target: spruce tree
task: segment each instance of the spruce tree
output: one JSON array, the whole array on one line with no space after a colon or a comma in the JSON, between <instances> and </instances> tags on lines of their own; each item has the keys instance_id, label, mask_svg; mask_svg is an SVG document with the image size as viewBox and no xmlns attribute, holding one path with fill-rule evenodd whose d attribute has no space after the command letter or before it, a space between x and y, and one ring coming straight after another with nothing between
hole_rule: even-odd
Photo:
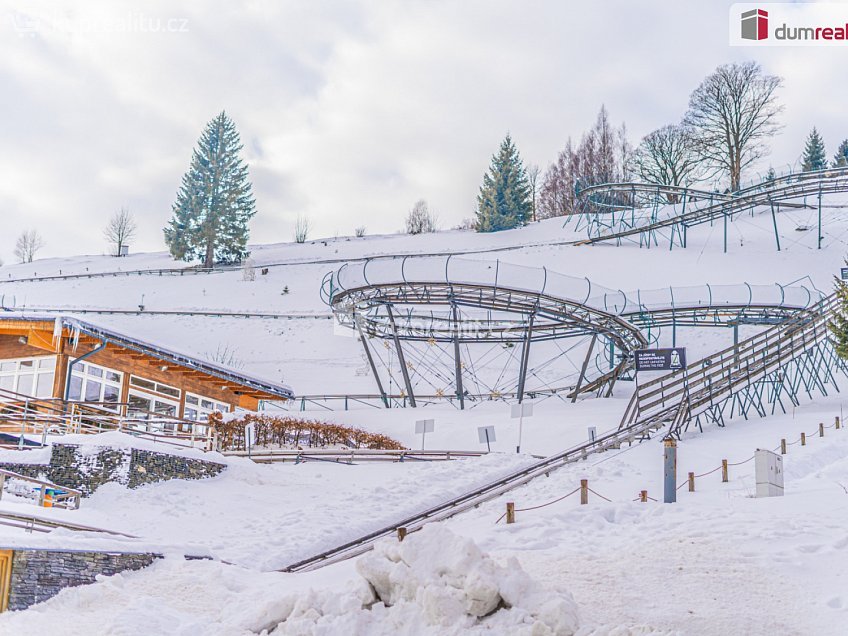
<instances>
[{"instance_id":1,"label":"spruce tree","mask_svg":"<svg viewBox=\"0 0 848 636\"><path fill-rule=\"evenodd\" d=\"M839 168L848 166L848 139L846 139L841 142L839 146L836 154L833 161L832 167Z\"/></svg>"},{"instance_id":2,"label":"spruce tree","mask_svg":"<svg viewBox=\"0 0 848 636\"><path fill-rule=\"evenodd\" d=\"M835 277L835 292L839 305L829 326L833 336L836 353L844 360L848 360L848 284L839 278ZM848 259L845 264L848 265Z\"/></svg>"},{"instance_id":3,"label":"spruce tree","mask_svg":"<svg viewBox=\"0 0 848 636\"><path fill-rule=\"evenodd\" d=\"M211 268L217 263L238 263L248 256L247 243L249 234L248 223L256 212L247 166L239 156L243 147L233 121L223 111L208 123L193 153L189 170L185 173L173 207L173 217L163 232L173 258L186 261L202 259L204 267Z\"/></svg>"},{"instance_id":4,"label":"spruce tree","mask_svg":"<svg viewBox=\"0 0 848 636\"><path fill-rule=\"evenodd\" d=\"M803 156L802 168L804 172L822 170L827 167L827 163L825 147L822 137L814 127L807 139Z\"/></svg>"},{"instance_id":5,"label":"spruce tree","mask_svg":"<svg viewBox=\"0 0 848 636\"><path fill-rule=\"evenodd\" d=\"M489 170L484 176L477 199L477 230L481 232L491 232L518 227L526 224L532 211L531 190L520 155L508 133L497 152L492 158Z\"/></svg>"}]
</instances>

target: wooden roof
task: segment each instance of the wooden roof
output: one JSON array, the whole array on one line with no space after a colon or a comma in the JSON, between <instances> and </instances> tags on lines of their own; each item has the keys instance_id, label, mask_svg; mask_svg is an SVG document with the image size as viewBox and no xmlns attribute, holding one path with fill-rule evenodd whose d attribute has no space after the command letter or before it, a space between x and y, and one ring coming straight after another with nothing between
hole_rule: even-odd
<instances>
[{"instance_id":1,"label":"wooden roof","mask_svg":"<svg viewBox=\"0 0 848 636\"><path fill-rule=\"evenodd\" d=\"M216 364L120 333L113 330L71 317L28 316L9 312L0 312L0 335L18 336L26 339L26 344L55 354L81 355L102 344L111 353L127 357L140 365L167 366L168 370L201 379L213 381L222 388L232 392L236 395L261 400L285 400L293 397L293 391L285 384L271 382L251 376L240 371Z\"/></svg>"}]
</instances>

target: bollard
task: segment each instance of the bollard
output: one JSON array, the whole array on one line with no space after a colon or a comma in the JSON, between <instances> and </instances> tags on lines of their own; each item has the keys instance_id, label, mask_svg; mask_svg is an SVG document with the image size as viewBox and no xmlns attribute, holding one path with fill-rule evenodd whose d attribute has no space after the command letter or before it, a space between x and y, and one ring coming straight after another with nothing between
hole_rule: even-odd
<instances>
[{"instance_id":1,"label":"bollard","mask_svg":"<svg viewBox=\"0 0 848 636\"><path fill-rule=\"evenodd\" d=\"M801 445L804 446L806 445L806 434L803 432L802 431L800 438Z\"/></svg>"},{"instance_id":2,"label":"bollard","mask_svg":"<svg viewBox=\"0 0 848 636\"><path fill-rule=\"evenodd\" d=\"M506 502L506 523L511 524L515 522L515 506L514 502Z\"/></svg>"},{"instance_id":3,"label":"bollard","mask_svg":"<svg viewBox=\"0 0 848 636\"><path fill-rule=\"evenodd\" d=\"M648 492L647 490L644 490L640 491L640 501L644 503L647 503L648 499Z\"/></svg>"},{"instance_id":4,"label":"bollard","mask_svg":"<svg viewBox=\"0 0 848 636\"><path fill-rule=\"evenodd\" d=\"M787 439L783 438L781 439L780 448L781 454L783 455L787 454L787 445L786 440Z\"/></svg>"},{"instance_id":5,"label":"bollard","mask_svg":"<svg viewBox=\"0 0 848 636\"><path fill-rule=\"evenodd\" d=\"M580 479L580 504L584 505L588 504L588 479Z\"/></svg>"},{"instance_id":6,"label":"bollard","mask_svg":"<svg viewBox=\"0 0 848 636\"><path fill-rule=\"evenodd\" d=\"M837 416L835 418L835 428L837 431L840 427L840 418L841 417Z\"/></svg>"},{"instance_id":7,"label":"bollard","mask_svg":"<svg viewBox=\"0 0 848 636\"><path fill-rule=\"evenodd\" d=\"M398 541L401 542L403 541L407 534L407 528L405 527L398 527L397 529L397 533Z\"/></svg>"},{"instance_id":8,"label":"bollard","mask_svg":"<svg viewBox=\"0 0 848 636\"><path fill-rule=\"evenodd\" d=\"M676 467L677 469L676 454L677 448L676 441L672 438L665 438L664 443L664 503L672 503L676 502Z\"/></svg>"},{"instance_id":9,"label":"bollard","mask_svg":"<svg viewBox=\"0 0 848 636\"><path fill-rule=\"evenodd\" d=\"M722 482L725 483L729 481L728 474L728 462L726 459L722 459Z\"/></svg>"},{"instance_id":10,"label":"bollard","mask_svg":"<svg viewBox=\"0 0 848 636\"><path fill-rule=\"evenodd\" d=\"M688 475L688 488L689 492L694 492L695 490L695 477L694 472L689 472Z\"/></svg>"},{"instance_id":11,"label":"bollard","mask_svg":"<svg viewBox=\"0 0 848 636\"><path fill-rule=\"evenodd\" d=\"M819 437L824 437L824 427L823 423L819 423Z\"/></svg>"}]
</instances>

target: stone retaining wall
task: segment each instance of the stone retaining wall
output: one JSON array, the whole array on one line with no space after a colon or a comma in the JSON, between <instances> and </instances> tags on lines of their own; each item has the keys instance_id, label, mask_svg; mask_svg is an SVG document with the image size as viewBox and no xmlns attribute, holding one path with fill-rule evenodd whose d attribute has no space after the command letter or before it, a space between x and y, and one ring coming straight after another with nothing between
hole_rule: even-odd
<instances>
[{"instance_id":1,"label":"stone retaining wall","mask_svg":"<svg viewBox=\"0 0 848 636\"><path fill-rule=\"evenodd\" d=\"M8 610L21 610L53 597L65 588L93 583L98 575L110 575L129 570L138 570L149 565L162 556L154 553L126 553L15 549L12 558L9 601Z\"/></svg>"},{"instance_id":2,"label":"stone retaining wall","mask_svg":"<svg viewBox=\"0 0 848 636\"><path fill-rule=\"evenodd\" d=\"M227 467L223 464L166 453L137 449L64 444L53 444L50 463L45 465L37 464L14 464L0 463L0 468L37 478L42 477L56 484L82 491L84 496L88 496L105 483L116 482L133 489L145 484L174 479L201 479L216 476Z\"/></svg>"}]
</instances>

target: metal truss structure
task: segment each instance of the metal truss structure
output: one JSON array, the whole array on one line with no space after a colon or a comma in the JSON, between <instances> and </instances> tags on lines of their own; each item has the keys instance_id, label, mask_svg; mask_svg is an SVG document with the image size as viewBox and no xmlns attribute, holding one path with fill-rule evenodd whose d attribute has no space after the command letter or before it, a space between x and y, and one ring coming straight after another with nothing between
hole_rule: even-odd
<instances>
[{"instance_id":1,"label":"metal truss structure","mask_svg":"<svg viewBox=\"0 0 848 636\"><path fill-rule=\"evenodd\" d=\"M746 419L753 414L763 417L799 404L803 394L812 399L814 391L826 396L829 390L838 391L835 372L846 371L845 362L838 357L829 336L829 324L839 304L833 295L810 308L734 346L689 364L686 368L653 380L637 388L621 422L620 429L629 428L635 423L654 423L656 429L670 423L672 434L679 435L693 425L701 431L706 423L724 426L725 420L740 415Z\"/></svg>"},{"instance_id":2,"label":"metal truss structure","mask_svg":"<svg viewBox=\"0 0 848 636\"><path fill-rule=\"evenodd\" d=\"M672 288L627 293L596 286L587 279L565 276L543 268L523 267L497 261L480 261L455 258L405 257L372 259L361 264L346 264L325 277L322 292L340 328L359 337L384 405L418 406L419 402L447 399L465 409L466 403L497 399L521 401L526 397L555 395L573 401L581 394L610 395L616 381L630 372L633 351L656 342L661 328L671 327L674 342L678 327L730 327L736 335L739 325L772 325L814 305L822 295L806 285L753 286L749 285Z\"/></svg>"},{"instance_id":3,"label":"metal truss structure","mask_svg":"<svg viewBox=\"0 0 848 636\"><path fill-rule=\"evenodd\" d=\"M577 191L580 209L576 215L578 228L585 227L588 237L577 244L590 244L611 240L619 244L624 240L638 241L640 247L659 246L660 240L667 241L671 250L675 245L686 248L688 227L720 221L724 224L724 251L727 252L727 224L740 214L761 206L770 207L777 250L781 249L776 213L782 208L806 208L817 212L817 246L821 248L822 234L822 197L827 194L848 192L848 168L833 168L819 171L792 173L756 184L732 193L712 192L695 188L636 182L598 184Z\"/></svg>"}]
</instances>

